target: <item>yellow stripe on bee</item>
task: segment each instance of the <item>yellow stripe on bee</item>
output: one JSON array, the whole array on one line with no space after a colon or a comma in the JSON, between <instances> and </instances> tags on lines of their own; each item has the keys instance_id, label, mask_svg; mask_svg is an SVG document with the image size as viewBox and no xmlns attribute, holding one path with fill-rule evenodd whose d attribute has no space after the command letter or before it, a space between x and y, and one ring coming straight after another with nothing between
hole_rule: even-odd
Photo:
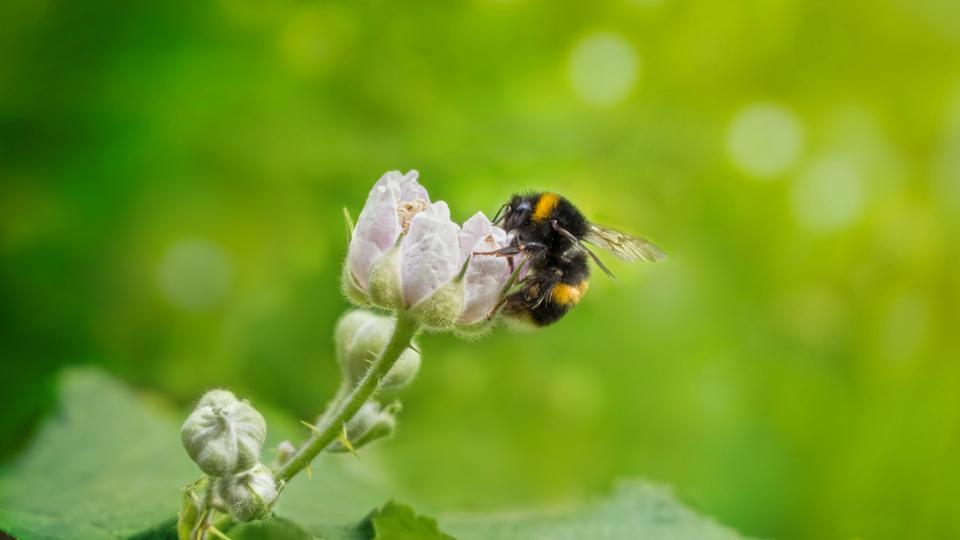
<instances>
[{"instance_id":1,"label":"yellow stripe on bee","mask_svg":"<svg viewBox=\"0 0 960 540\"><path fill-rule=\"evenodd\" d=\"M585 280L575 286L562 283L555 285L551 291L551 299L555 302L562 305L576 305L588 289L588 281Z\"/></svg>"},{"instance_id":2,"label":"yellow stripe on bee","mask_svg":"<svg viewBox=\"0 0 960 540\"><path fill-rule=\"evenodd\" d=\"M538 222L543 221L550 217L551 214L559 202L559 196L553 193L543 193L539 198L536 204L532 217L533 220Z\"/></svg>"}]
</instances>

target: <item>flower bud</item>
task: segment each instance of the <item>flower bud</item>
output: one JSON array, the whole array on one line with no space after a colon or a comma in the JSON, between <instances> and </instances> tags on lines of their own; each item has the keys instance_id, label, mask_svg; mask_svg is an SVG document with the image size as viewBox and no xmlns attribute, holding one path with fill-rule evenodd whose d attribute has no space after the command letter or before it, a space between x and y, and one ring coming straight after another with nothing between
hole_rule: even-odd
<instances>
[{"instance_id":1,"label":"flower bud","mask_svg":"<svg viewBox=\"0 0 960 540\"><path fill-rule=\"evenodd\" d=\"M277 446L277 459L280 465L286 464L296 453L296 448L289 440L284 440Z\"/></svg>"},{"instance_id":2,"label":"flower bud","mask_svg":"<svg viewBox=\"0 0 960 540\"><path fill-rule=\"evenodd\" d=\"M395 323L392 318L375 314L365 310L355 310L349 312L339 320L336 330L337 358L346 381L353 387L365 375L371 364L382 352L390 339ZM398 390L410 383L418 371L420 363L420 354L411 348L407 348L400 356L395 364L381 382L381 390Z\"/></svg>"},{"instance_id":3,"label":"flower bud","mask_svg":"<svg viewBox=\"0 0 960 540\"><path fill-rule=\"evenodd\" d=\"M224 390L213 390L203 396L195 409L187 419L181 429L182 443L193 461L206 473L212 476L226 476L248 469L258 462L260 453L266 434L266 424L264 419L246 400L240 401L231 392Z\"/></svg>"},{"instance_id":4,"label":"flower bud","mask_svg":"<svg viewBox=\"0 0 960 540\"><path fill-rule=\"evenodd\" d=\"M369 401L363 405L354 417L347 424L346 432L348 440L354 449L358 449L375 440L392 435L396 428L396 415L400 409L400 404L397 402L382 408L380 404L375 401ZM335 453L341 453L349 450L341 441L334 441L326 450Z\"/></svg>"},{"instance_id":5,"label":"flower bud","mask_svg":"<svg viewBox=\"0 0 960 540\"><path fill-rule=\"evenodd\" d=\"M421 354L412 348L408 347L401 354L393 366L381 381L379 388L381 392L393 392L401 390L407 387L414 379L420 367L421 361Z\"/></svg>"},{"instance_id":6,"label":"flower bud","mask_svg":"<svg viewBox=\"0 0 960 540\"><path fill-rule=\"evenodd\" d=\"M270 506L277 497L279 493L276 482L272 473L265 465L258 463L251 469L229 477L218 479L215 486L216 494L233 517L239 521L246 522L267 517L270 512Z\"/></svg>"}]
</instances>

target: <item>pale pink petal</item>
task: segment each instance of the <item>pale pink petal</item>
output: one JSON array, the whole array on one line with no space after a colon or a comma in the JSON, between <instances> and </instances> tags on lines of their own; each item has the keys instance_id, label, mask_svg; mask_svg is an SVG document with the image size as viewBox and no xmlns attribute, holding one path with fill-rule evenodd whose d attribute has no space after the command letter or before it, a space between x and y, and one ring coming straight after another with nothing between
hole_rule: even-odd
<instances>
[{"instance_id":1,"label":"pale pink petal","mask_svg":"<svg viewBox=\"0 0 960 540\"><path fill-rule=\"evenodd\" d=\"M380 177L371 190L371 193L379 187L390 187L395 190L396 198L399 200L401 196L400 186L405 177L400 171L394 170L386 172Z\"/></svg>"},{"instance_id":2,"label":"pale pink petal","mask_svg":"<svg viewBox=\"0 0 960 540\"><path fill-rule=\"evenodd\" d=\"M400 201L413 201L419 199L429 202L430 200L427 190L418 183L419 172L415 170L410 170L397 181L400 188Z\"/></svg>"},{"instance_id":3,"label":"pale pink petal","mask_svg":"<svg viewBox=\"0 0 960 540\"><path fill-rule=\"evenodd\" d=\"M377 185L371 191L367 201L358 219L353 236L359 236L367 239L379 246L384 251L394 246L400 233L400 225L397 210L399 191L395 184L389 183L385 185Z\"/></svg>"},{"instance_id":4,"label":"pale pink petal","mask_svg":"<svg viewBox=\"0 0 960 540\"><path fill-rule=\"evenodd\" d=\"M501 257L478 255L471 259L465 277L465 309L459 320L460 324L469 325L482 321L496 305L500 294L509 277L510 273L507 260ZM492 225L485 215L477 213L464 223L459 236L459 247L462 261L476 251L492 251L506 246L506 233L498 227Z\"/></svg>"},{"instance_id":5,"label":"pale pink petal","mask_svg":"<svg viewBox=\"0 0 960 540\"><path fill-rule=\"evenodd\" d=\"M374 186L391 186L397 189L396 194L398 201L403 202L410 202L419 199L429 202L430 200L427 190L418 183L419 173L415 170L411 170L404 174L399 171L394 170L384 173Z\"/></svg>"},{"instance_id":6,"label":"pale pink petal","mask_svg":"<svg viewBox=\"0 0 960 540\"><path fill-rule=\"evenodd\" d=\"M349 259L350 271L361 289L365 291L368 285L368 280L369 272L374 262L381 257L384 253L376 244L365 239L354 236L351 241L349 249Z\"/></svg>"},{"instance_id":7,"label":"pale pink petal","mask_svg":"<svg viewBox=\"0 0 960 540\"><path fill-rule=\"evenodd\" d=\"M367 274L372 263L378 256L394 246L401 231L396 207L399 190L396 185L389 182L378 182L371 191L352 234L348 255L350 269L359 284L365 288L367 284Z\"/></svg>"},{"instance_id":8,"label":"pale pink petal","mask_svg":"<svg viewBox=\"0 0 960 540\"><path fill-rule=\"evenodd\" d=\"M449 220L440 218L444 213L449 214L445 204L437 203L425 212L415 215L411 223L408 232L401 242L401 281L404 300L407 306L411 307L429 296L452 279L459 270L458 226Z\"/></svg>"},{"instance_id":9,"label":"pale pink petal","mask_svg":"<svg viewBox=\"0 0 960 540\"><path fill-rule=\"evenodd\" d=\"M451 216L449 208L445 201L437 201L425 209L424 214L434 218L446 221L450 221L450 216Z\"/></svg>"},{"instance_id":10,"label":"pale pink petal","mask_svg":"<svg viewBox=\"0 0 960 540\"><path fill-rule=\"evenodd\" d=\"M459 244L461 261L464 261L468 255L475 251L486 251L486 249L475 249L476 244L490 235L497 244L505 245L506 233L500 228L493 225L483 212L477 212L463 224L459 236Z\"/></svg>"}]
</instances>

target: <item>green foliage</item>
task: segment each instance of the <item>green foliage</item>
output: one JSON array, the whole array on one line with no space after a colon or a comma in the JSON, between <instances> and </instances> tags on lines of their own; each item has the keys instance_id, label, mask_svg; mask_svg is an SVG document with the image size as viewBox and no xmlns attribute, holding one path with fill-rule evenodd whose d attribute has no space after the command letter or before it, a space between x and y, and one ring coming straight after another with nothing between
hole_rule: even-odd
<instances>
[{"instance_id":1,"label":"green foliage","mask_svg":"<svg viewBox=\"0 0 960 540\"><path fill-rule=\"evenodd\" d=\"M66 538L77 540L130 537L146 540L171 540L177 537L175 514L182 487L199 474L180 446L175 421L106 376L91 370L71 370L64 374L58 412L47 421L25 455L0 477L0 529L21 538L35 540ZM371 502L386 499L382 490L340 466L344 460L325 456L314 469L315 479L296 478L277 504L275 518L237 526L227 531L234 540L301 540L315 537L330 540L454 540L438 528L436 519L418 514L409 506L393 501L380 505ZM579 510L520 518L473 517L444 520L443 525L463 539L505 540L547 538L594 538L598 540L644 538L736 539L737 535L687 511L661 489L642 484L621 486L613 498ZM270 425L279 425L280 436L291 435L292 422L271 418Z\"/></svg>"},{"instance_id":2,"label":"green foliage","mask_svg":"<svg viewBox=\"0 0 960 540\"><path fill-rule=\"evenodd\" d=\"M411 507L395 501L390 501L378 509L368 518L371 522L374 534L373 540L454 540L454 538L440 531L435 519L425 516L417 515Z\"/></svg>"},{"instance_id":3,"label":"green foliage","mask_svg":"<svg viewBox=\"0 0 960 540\"><path fill-rule=\"evenodd\" d=\"M521 514L498 518L488 516L441 520L442 526L462 540L586 540L737 540L743 538L732 530L700 516L678 503L668 489L648 483L635 481L622 483L612 495L584 507L551 512Z\"/></svg>"},{"instance_id":4,"label":"green foliage","mask_svg":"<svg viewBox=\"0 0 960 540\"><path fill-rule=\"evenodd\" d=\"M34 540L65 538L80 540L129 536L176 514L179 508L181 488L199 475L195 466L187 457L177 437L179 425L168 415L161 415L152 407L145 405L128 390L99 372L76 369L65 372L62 380L60 399L56 409L24 453L0 478L0 528L17 537Z\"/></svg>"},{"instance_id":5,"label":"green foliage","mask_svg":"<svg viewBox=\"0 0 960 540\"><path fill-rule=\"evenodd\" d=\"M230 540L312 540L318 538L295 523L279 517L272 517L265 520L242 524L231 529L229 533Z\"/></svg>"}]
</instances>

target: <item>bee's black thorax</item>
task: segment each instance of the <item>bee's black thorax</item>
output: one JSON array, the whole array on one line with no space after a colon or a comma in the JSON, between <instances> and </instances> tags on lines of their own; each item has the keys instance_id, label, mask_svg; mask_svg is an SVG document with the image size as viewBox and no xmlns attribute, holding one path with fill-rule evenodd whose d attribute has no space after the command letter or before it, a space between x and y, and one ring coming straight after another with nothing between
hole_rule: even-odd
<instances>
[{"instance_id":1,"label":"bee's black thorax","mask_svg":"<svg viewBox=\"0 0 960 540\"><path fill-rule=\"evenodd\" d=\"M566 198L554 193L542 192L514 196L509 204L504 223L505 230L514 232L521 241L545 243L552 251L564 251L571 246L571 241L555 230L553 221L577 238L582 238L588 230L588 222L581 212Z\"/></svg>"},{"instance_id":2,"label":"bee's black thorax","mask_svg":"<svg viewBox=\"0 0 960 540\"><path fill-rule=\"evenodd\" d=\"M527 274L520 289L508 296L503 312L511 318L524 320L538 326L545 326L558 320L577 304L587 289L589 276L589 267L586 254L575 246L574 241L559 231L558 226L580 240L588 231L589 223L580 211L567 199L555 193L543 192L517 195L505 206L503 228L513 235L512 245L521 247L533 244L541 246L537 251L527 250Z\"/></svg>"}]
</instances>

